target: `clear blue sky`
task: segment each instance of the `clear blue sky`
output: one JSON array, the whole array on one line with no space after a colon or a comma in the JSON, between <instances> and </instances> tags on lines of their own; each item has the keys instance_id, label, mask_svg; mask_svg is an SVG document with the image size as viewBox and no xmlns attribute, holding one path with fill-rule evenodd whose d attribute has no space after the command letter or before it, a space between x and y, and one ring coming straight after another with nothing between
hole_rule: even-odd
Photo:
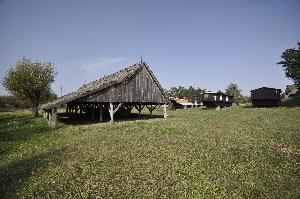
<instances>
[{"instance_id":1,"label":"clear blue sky","mask_svg":"<svg viewBox=\"0 0 300 199\"><path fill-rule=\"evenodd\" d=\"M60 95L60 88L62 84L64 94L77 89L85 82L95 80L139 61L141 53L164 88L169 89L173 86L187 86L191 85L213 91L224 90L229 83L237 83L247 96L251 89L263 86L274 87L284 89L286 85L292 83L285 76L281 66L275 64L280 60L281 53L288 48L294 48L300 40L300 0L294 0L199 0L174 1L144 0L71 1L64 0L0 0L0 79L4 76L8 69L24 56L43 61L50 61L54 63L58 74L52 89ZM1 84L0 95L8 94Z\"/></svg>"}]
</instances>

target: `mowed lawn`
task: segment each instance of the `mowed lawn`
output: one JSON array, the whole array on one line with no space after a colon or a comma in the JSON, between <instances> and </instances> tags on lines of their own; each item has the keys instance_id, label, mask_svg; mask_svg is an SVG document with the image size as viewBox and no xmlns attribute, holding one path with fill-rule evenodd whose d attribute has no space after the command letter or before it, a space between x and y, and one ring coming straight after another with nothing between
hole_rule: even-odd
<instances>
[{"instance_id":1,"label":"mowed lawn","mask_svg":"<svg viewBox=\"0 0 300 199\"><path fill-rule=\"evenodd\" d=\"M20 112L0 113L0 198L180 198L300 198L300 108L280 108L260 109L245 107L232 107L221 111L204 110L200 108L186 110L168 111L169 116L168 120L160 119L117 123L113 125L108 124L78 125L61 125L56 129L49 128L46 120L42 118L32 119L29 112Z\"/></svg>"}]
</instances>

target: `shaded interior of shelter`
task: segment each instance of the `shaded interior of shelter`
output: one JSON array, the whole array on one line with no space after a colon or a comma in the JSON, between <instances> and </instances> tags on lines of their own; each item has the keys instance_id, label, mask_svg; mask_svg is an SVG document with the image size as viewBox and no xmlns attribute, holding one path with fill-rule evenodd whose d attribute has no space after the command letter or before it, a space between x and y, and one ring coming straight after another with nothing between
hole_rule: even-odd
<instances>
[{"instance_id":1,"label":"shaded interior of shelter","mask_svg":"<svg viewBox=\"0 0 300 199\"><path fill-rule=\"evenodd\" d=\"M91 109L84 112L77 111L73 110L69 110L64 112L58 113L58 122L65 124L72 125L84 125L88 124L107 123L111 120L108 107L103 107L102 119L102 121L100 117L100 113L99 109L95 109L92 111ZM136 107L139 109L136 109L133 105L129 110L123 106L119 107L121 108L114 114L114 122L136 121L143 120L149 120L161 118L165 118L163 114L159 114L161 111L161 107L158 105L155 106L155 110L159 110L154 112L156 114L152 114L154 109L154 105L152 105L152 109L151 114L146 105L141 105Z\"/></svg>"}]
</instances>

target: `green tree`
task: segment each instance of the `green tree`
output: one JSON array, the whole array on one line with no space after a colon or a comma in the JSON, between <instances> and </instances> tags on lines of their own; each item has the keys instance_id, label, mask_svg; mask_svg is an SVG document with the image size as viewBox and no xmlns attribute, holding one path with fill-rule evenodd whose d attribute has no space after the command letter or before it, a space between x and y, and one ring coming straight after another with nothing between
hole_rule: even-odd
<instances>
[{"instance_id":1,"label":"green tree","mask_svg":"<svg viewBox=\"0 0 300 199\"><path fill-rule=\"evenodd\" d=\"M239 89L237 84L231 83L230 83L225 91L226 94L228 95L232 95L234 96L234 100L237 105L242 102L243 98L242 93L241 95L242 90Z\"/></svg>"},{"instance_id":2,"label":"green tree","mask_svg":"<svg viewBox=\"0 0 300 199\"><path fill-rule=\"evenodd\" d=\"M56 74L54 67L52 63L44 63L37 61L33 61L29 58L24 58L19 60L15 67L11 67L8 71L2 82L5 88L14 96L19 99L27 99L31 101L32 107L32 113L33 117L38 117L38 109L41 99L45 98L47 95L50 96L51 90L50 86L54 81Z\"/></svg>"},{"instance_id":3,"label":"green tree","mask_svg":"<svg viewBox=\"0 0 300 199\"><path fill-rule=\"evenodd\" d=\"M300 44L298 41L298 49L294 48L295 49L288 49L283 52L281 56L282 60L276 64L281 64L284 69L286 76L294 81L294 82L299 88L300 84Z\"/></svg>"},{"instance_id":4,"label":"green tree","mask_svg":"<svg viewBox=\"0 0 300 199\"><path fill-rule=\"evenodd\" d=\"M192 86L187 87L189 88L182 87L184 86L180 86L178 87L173 87L168 91L167 92L169 97L184 98L185 98L189 100L195 100L199 101L200 97L200 94L203 92L205 92L205 89L195 88Z\"/></svg>"}]
</instances>

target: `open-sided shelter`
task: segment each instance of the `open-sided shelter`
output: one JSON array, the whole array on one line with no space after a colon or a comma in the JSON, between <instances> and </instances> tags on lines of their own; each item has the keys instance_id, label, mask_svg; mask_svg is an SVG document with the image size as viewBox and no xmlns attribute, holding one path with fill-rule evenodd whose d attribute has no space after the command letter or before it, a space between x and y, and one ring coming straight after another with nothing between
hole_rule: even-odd
<instances>
[{"instance_id":1,"label":"open-sided shelter","mask_svg":"<svg viewBox=\"0 0 300 199\"><path fill-rule=\"evenodd\" d=\"M118 111L129 114L134 106L139 112L146 106L149 110L151 116L153 111L158 105L163 107L164 118L167 118L166 106L169 101L167 97L165 96L164 91L160 84L147 64L143 62L140 62L119 71L115 73L84 85L77 90L48 103L43 108L44 114L53 128L57 125L57 108L64 104L67 105L66 111L67 115L71 113L76 114L89 114L94 121L96 113L99 115L99 121L103 121L103 114L105 111L109 112L110 121L114 123L114 114Z\"/></svg>"}]
</instances>

